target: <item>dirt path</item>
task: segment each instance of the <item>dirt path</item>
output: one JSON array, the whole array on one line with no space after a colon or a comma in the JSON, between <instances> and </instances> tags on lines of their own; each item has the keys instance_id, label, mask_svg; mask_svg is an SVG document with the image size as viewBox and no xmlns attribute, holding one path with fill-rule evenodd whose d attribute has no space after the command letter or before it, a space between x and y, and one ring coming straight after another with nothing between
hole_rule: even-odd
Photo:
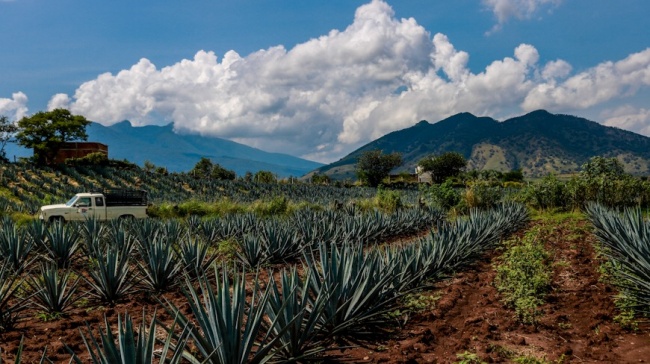
<instances>
[{"instance_id":1,"label":"dirt path","mask_svg":"<svg viewBox=\"0 0 650 364\"><path fill-rule=\"evenodd\" d=\"M618 314L612 299L615 292L599 280L598 264L593 246L594 238L586 221L574 218L532 222L547 229L544 247L552 253L554 264L553 290L546 298L547 303L542 307L543 315L537 327L522 324L517 321L512 310L503 305L493 284L496 273L491 263L497 252L487 257L472 270L460 273L450 281L441 283L431 294L442 295L435 308L413 317L403 330L383 342L332 354L337 355L337 361L389 363L453 363L462 360L456 355L464 354L465 363L494 362L512 362L517 358L538 359L527 363L591 363L596 362L619 363L650 362L650 326L642 324L636 332L623 329L613 318Z\"/></svg>"}]
</instances>

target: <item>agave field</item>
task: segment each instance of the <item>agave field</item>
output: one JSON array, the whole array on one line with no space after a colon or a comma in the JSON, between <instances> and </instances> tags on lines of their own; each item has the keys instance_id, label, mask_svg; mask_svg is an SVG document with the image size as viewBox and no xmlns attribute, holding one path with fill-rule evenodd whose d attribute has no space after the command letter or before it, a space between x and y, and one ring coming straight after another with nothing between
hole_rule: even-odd
<instances>
[{"instance_id":1,"label":"agave field","mask_svg":"<svg viewBox=\"0 0 650 364\"><path fill-rule=\"evenodd\" d=\"M640 210L615 211L595 204L587 205L586 214L540 215L520 203L502 202L491 208L452 215L422 203L418 191L399 191L399 201L388 208L366 203L384 192L366 188L342 188L301 184L256 184L240 181L197 180L183 174L163 176L140 171L85 167L32 170L9 165L3 170L0 209L0 359L15 362L137 363L385 362L390 363L442 362L449 363L515 362L536 363L583 362L636 362L650 356L650 331L645 320L650 306L647 225ZM270 214L251 209L225 211L186 208L183 214L129 221L45 223L30 217L41 204L64 200L74 193L111 187L147 189L156 204L181 209L190 199L197 204L218 205L223 199L245 206L280 197L294 206Z\"/></svg>"}]
</instances>

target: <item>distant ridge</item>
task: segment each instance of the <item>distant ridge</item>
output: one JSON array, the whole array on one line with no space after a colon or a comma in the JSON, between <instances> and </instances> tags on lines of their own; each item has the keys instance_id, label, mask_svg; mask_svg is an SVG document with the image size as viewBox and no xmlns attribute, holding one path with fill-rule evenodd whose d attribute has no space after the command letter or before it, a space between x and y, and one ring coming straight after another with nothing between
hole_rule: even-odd
<instances>
[{"instance_id":1,"label":"distant ridge","mask_svg":"<svg viewBox=\"0 0 650 364\"><path fill-rule=\"evenodd\" d=\"M355 178L355 163L363 151L379 149L386 153L401 152L405 163L395 172L407 171L412 172L419 160L429 155L452 151L462 153L469 161L469 167L473 169L492 169L504 171L521 168L525 175L535 177L550 173L567 174L578 172L581 165L593 156L617 157L624 164L626 171L638 175L650 174L650 138L617 128L604 126L596 122L570 115L552 114L544 110L539 110L500 122L488 117L477 117L469 113L460 113L433 124L423 120L408 128L393 132L363 146L336 162L319 168L312 172L325 173L336 179Z\"/></svg>"},{"instance_id":2,"label":"distant ridge","mask_svg":"<svg viewBox=\"0 0 650 364\"><path fill-rule=\"evenodd\" d=\"M92 123L87 127L88 141L95 141L109 145L109 157L113 159L126 159L142 166L146 160L151 162L158 166L162 166L173 172L190 171L201 157L206 157L226 168L234 170L240 177L249 171L254 173L260 170L269 170L281 177L301 176L323 164L283 154L267 152L241 144L221 138L204 136L193 134L178 134L173 131L173 125L133 127L129 121L124 121L107 127L97 123ZM11 159L14 155L18 157L32 156L32 151L18 147L10 142L7 146L7 157Z\"/></svg>"}]
</instances>

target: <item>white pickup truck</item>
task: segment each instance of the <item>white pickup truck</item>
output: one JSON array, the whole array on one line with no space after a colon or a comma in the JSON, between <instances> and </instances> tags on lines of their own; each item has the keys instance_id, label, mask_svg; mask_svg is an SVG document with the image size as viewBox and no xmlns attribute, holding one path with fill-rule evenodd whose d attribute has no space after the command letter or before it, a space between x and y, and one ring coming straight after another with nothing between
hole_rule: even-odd
<instances>
[{"instance_id":1,"label":"white pickup truck","mask_svg":"<svg viewBox=\"0 0 650 364\"><path fill-rule=\"evenodd\" d=\"M64 204L49 205L43 206L39 209L39 219L50 222L59 221L82 221L93 217L100 220L108 220L122 218L143 218L147 217L147 192L140 190L111 190L103 193L99 192L79 193L77 194Z\"/></svg>"}]
</instances>

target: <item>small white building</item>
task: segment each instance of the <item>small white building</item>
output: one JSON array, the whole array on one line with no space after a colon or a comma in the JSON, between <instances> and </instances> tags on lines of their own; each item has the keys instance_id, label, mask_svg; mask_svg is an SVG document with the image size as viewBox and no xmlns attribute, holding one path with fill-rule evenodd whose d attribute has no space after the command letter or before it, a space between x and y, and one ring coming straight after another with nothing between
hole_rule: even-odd
<instances>
[{"instance_id":1,"label":"small white building","mask_svg":"<svg viewBox=\"0 0 650 364\"><path fill-rule=\"evenodd\" d=\"M431 172L424 172L422 167L420 166L416 166L415 171L418 177L418 183L427 183L431 184L433 181Z\"/></svg>"}]
</instances>

